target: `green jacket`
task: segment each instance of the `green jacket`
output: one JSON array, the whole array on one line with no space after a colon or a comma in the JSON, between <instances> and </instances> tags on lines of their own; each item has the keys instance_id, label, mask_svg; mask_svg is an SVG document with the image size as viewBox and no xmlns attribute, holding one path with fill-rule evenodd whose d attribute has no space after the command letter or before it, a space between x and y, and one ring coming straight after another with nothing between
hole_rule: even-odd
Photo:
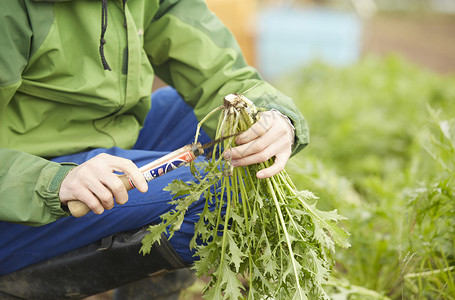
<instances>
[{"instance_id":1,"label":"green jacket","mask_svg":"<svg viewBox=\"0 0 455 300\"><path fill-rule=\"evenodd\" d=\"M100 42L102 14L102 1L90 0L58 1L0 0L0 220L37 226L51 222L67 214L61 207L58 193L61 182L73 165L50 162L47 158L103 147L117 146L128 149L133 146L149 109L154 74L175 88L187 103L192 106L198 120L220 104L225 95L246 90L262 80L254 68L247 66L233 37L217 18L208 10L203 0L109 0L107 7L107 26L105 32L104 56L112 71L103 69L100 51ZM303 118L291 100L265 82L245 95L259 106L268 109L275 108L290 117L296 129L295 153L308 143L307 127ZM216 118L212 118L205 129L212 136L216 128Z\"/></svg>"}]
</instances>

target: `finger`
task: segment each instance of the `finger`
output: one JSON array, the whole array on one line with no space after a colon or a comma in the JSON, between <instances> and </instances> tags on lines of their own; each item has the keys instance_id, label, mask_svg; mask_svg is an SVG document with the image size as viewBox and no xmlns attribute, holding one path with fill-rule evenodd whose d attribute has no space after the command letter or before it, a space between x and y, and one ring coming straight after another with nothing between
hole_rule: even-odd
<instances>
[{"instance_id":1,"label":"finger","mask_svg":"<svg viewBox=\"0 0 455 300\"><path fill-rule=\"evenodd\" d=\"M272 141L268 139L266 135L265 135L260 138L253 140L248 143L226 150L225 157L230 158L233 160L240 160L249 156L264 152L272 143ZM264 156L267 156L267 153L263 153ZM265 160L273 156L273 153L272 155Z\"/></svg>"},{"instance_id":2,"label":"finger","mask_svg":"<svg viewBox=\"0 0 455 300\"><path fill-rule=\"evenodd\" d=\"M283 170L290 156L285 153L280 153L275 156L275 160L273 165L267 168L261 170L257 172L256 176L260 179L267 178L271 177L277 174Z\"/></svg>"},{"instance_id":3,"label":"finger","mask_svg":"<svg viewBox=\"0 0 455 300\"><path fill-rule=\"evenodd\" d=\"M115 199L115 202L121 205L126 203L127 202L129 197L128 196L127 190L123 183L119 178L119 177L111 173L109 177L102 183L108 188Z\"/></svg>"},{"instance_id":4,"label":"finger","mask_svg":"<svg viewBox=\"0 0 455 300\"><path fill-rule=\"evenodd\" d=\"M273 123L268 118L264 117L264 114L261 114L261 116L259 120L255 123L247 130L238 136L235 141L239 145L241 145L249 142L265 134L271 127Z\"/></svg>"},{"instance_id":5,"label":"finger","mask_svg":"<svg viewBox=\"0 0 455 300\"><path fill-rule=\"evenodd\" d=\"M112 192L105 186L103 182L103 178L112 174L104 170L100 170L93 173L84 171L82 171L78 174L78 186L73 187L76 191L80 190L81 191L88 190L92 194L93 194L100 204L106 209L111 209L114 205Z\"/></svg>"},{"instance_id":6,"label":"finger","mask_svg":"<svg viewBox=\"0 0 455 300\"><path fill-rule=\"evenodd\" d=\"M99 200L90 190L86 189L81 189L76 196L76 200L77 199L83 202L96 214L101 214L104 212L104 208Z\"/></svg>"},{"instance_id":7,"label":"finger","mask_svg":"<svg viewBox=\"0 0 455 300\"><path fill-rule=\"evenodd\" d=\"M143 193L147 192L148 188L148 185L146 180L142 172L135 172L125 171L125 174L127 174L128 178L132 181L134 186L141 192Z\"/></svg>"},{"instance_id":8,"label":"finger","mask_svg":"<svg viewBox=\"0 0 455 300\"><path fill-rule=\"evenodd\" d=\"M285 155L290 155L291 151L284 144L278 143L273 143L261 151L247 156L243 156L237 159L234 159L231 161L233 165L237 167L250 165L259 163L264 162L277 155L281 153Z\"/></svg>"},{"instance_id":9,"label":"finger","mask_svg":"<svg viewBox=\"0 0 455 300\"><path fill-rule=\"evenodd\" d=\"M90 182L90 184L88 188L90 191L98 200L104 208L105 209L111 209L114 205L114 197L111 191L104 185L100 179L98 179Z\"/></svg>"},{"instance_id":10,"label":"finger","mask_svg":"<svg viewBox=\"0 0 455 300\"><path fill-rule=\"evenodd\" d=\"M115 171L117 171L125 173L132 182L137 189L142 192L146 192L148 189L148 185L142 173L139 169L131 160L117 157L117 159L112 162L112 167L113 167Z\"/></svg>"},{"instance_id":11,"label":"finger","mask_svg":"<svg viewBox=\"0 0 455 300\"><path fill-rule=\"evenodd\" d=\"M259 137L250 141L250 142L241 145L227 150L225 157L234 160L240 159L248 156L260 153L272 145L275 146L267 151L274 151L275 148L277 152L284 142L282 137L281 131L276 128L270 128L266 133ZM270 153L268 158L261 161L264 161L273 156L276 152L274 153ZM267 156L267 153L263 153L264 156Z\"/></svg>"}]
</instances>

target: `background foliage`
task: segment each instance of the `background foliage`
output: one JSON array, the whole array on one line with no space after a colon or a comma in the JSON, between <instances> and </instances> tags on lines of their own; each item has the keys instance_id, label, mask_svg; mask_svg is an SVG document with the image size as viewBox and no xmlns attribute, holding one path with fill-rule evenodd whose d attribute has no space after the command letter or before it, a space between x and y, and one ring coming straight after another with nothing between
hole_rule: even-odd
<instances>
[{"instance_id":1,"label":"background foliage","mask_svg":"<svg viewBox=\"0 0 455 300\"><path fill-rule=\"evenodd\" d=\"M454 275L455 271L455 233L455 167L455 77L436 75L409 63L398 57L391 56L383 59L368 57L357 64L343 69L334 68L316 63L277 83L280 89L290 93L307 119L311 134L310 146L292 159L287 168L295 183L316 193L320 198L319 207L323 209L336 209L349 219L344 225L351 234L350 240L352 247L348 249L338 249L336 256L337 263L332 283L328 288L336 299L356 299L379 298L383 295L395 299L455 299Z\"/></svg>"}]
</instances>

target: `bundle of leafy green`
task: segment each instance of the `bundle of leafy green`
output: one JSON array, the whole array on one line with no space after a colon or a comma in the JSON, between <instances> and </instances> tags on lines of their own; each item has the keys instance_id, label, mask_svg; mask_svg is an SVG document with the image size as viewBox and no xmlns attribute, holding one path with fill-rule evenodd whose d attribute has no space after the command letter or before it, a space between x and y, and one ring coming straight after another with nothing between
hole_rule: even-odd
<instances>
[{"instance_id":1,"label":"bundle of leafy green","mask_svg":"<svg viewBox=\"0 0 455 300\"><path fill-rule=\"evenodd\" d=\"M263 163L246 167L233 167L229 160L225 160L222 154L224 150L235 146L234 136L214 147L211 158L203 163L199 163L198 168L191 166L195 178L193 182L174 181L165 188L175 195L171 203L175 207L161 216L162 222L149 228L149 233L143 240L142 253L149 253L153 243L157 242L164 231L171 237L180 228L188 208L197 201L206 201L199 220L195 225L195 233L189 247L196 249L197 260L194 265L197 276L207 276L210 280L204 290L204 298L209 299L329 299L322 286L328 278L332 264L332 257L335 246L348 247L347 233L336 224L342 217L335 211L321 211L316 208L317 197L308 191L298 191L285 170L270 178L258 179L255 175L258 170L269 166L273 163L272 159ZM261 116L252 102L242 95L230 94L224 98L224 104L205 117L198 126L195 143L202 123L217 111L221 110L216 137L228 136L247 130ZM249 282L246 286L240 281L242 277Z\"/></svg>"}]
</instances>

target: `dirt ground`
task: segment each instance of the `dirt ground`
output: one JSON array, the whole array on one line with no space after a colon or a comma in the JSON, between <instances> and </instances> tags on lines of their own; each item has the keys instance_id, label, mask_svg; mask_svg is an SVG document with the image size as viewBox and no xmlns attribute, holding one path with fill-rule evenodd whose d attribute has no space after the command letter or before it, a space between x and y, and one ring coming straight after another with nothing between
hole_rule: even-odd
<instances>
[{"instance_id":1,"label":"dirt ground","mask_svg":"<svg viewBox=\"0 0 455 300\"><path fill-rule=\"evenodd\" d=\"M420 16L396 14L391 14L377 17L365 24L363 53L370 53L382 55L390 53L396 53L405 57L409 60L428 69L444 74L455 73L455 16L428 15Z\"/></svg>"},{"instance_id":2,"label":"dirt ground","mask_svg":"<svg viewBox=\"0 0 455 300\"><path fill-rule=\"evenodd\" d=\"M392 14L378 16L371 20L365 23L363 47L363 54L369 54L386 55L392 53L398 54L419 65L430 70L443 74L455 74L455 16L437 16L433 15L417 16ZM196 282L196 285L185 291L181 298L187 300L196 300L201 299L199 292L201 286L201 282ZM85 298L84 300L112 300L113 291L109 291L104 293ZM158 82L155 87L163 84Z\"/></svg>"}]
</instances>

